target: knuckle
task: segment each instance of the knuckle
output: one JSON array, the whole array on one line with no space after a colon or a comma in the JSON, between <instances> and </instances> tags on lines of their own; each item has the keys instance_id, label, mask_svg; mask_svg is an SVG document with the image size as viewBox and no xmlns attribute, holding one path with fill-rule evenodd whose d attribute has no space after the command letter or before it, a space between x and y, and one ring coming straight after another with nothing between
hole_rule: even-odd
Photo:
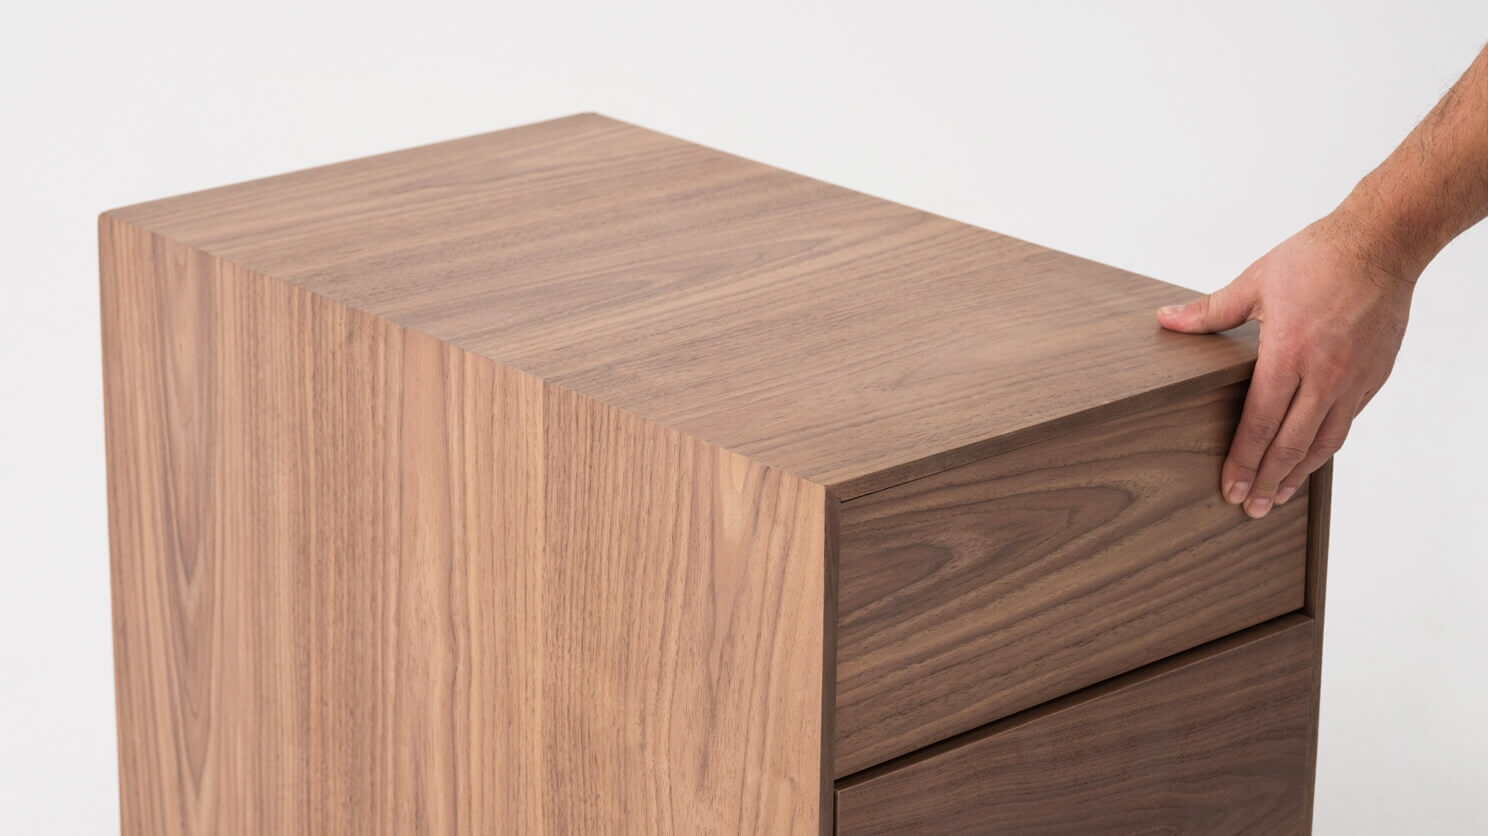
<instances>
[{"instance_id":1,"label":"knuckle","mask_svg":"<svg viewBox=\"0 0 1488 836\"><path fill-rule=\"evenodd\" d=\"M1271 454L1278 463L1289 468L1294 467L1306 457L1308 448L1292 443L1280 443L1272 445Z\"/></svg>"},{"instance_id":2,"label":"knuckle","mask_svg":"<svg viewBox=\"0 0 1488 836\"><path fill-rule=\"evenodd\" d=\"M1307 369L1307 343L1306 339L1293 338L1285 339L1275 347L1271 354L1271 362L1278 367L1286 371L1300 376Z\"/></svg>"},{"instance_id":3,"label":"knuckle","mask_svg":"<svg viewBox=\"0 0 1488 836\"><path fill-rule=\"evenodd\" d=\"M1344 435L1328 435L1326 436L1319 436L1314 443L1314 449L1319 458L1326 458L1339 451L1342 447L1345 441Z\"/></svg>"},{"instance_id":4,"label":"knuckle","mask_svg":"<svg viewBox=\"0 0 1488 836\"><path fill-rule=\"evenodd\" d=\"M1319 359L1312 364L1313 371L1312 376L1315 385L1321 394L1327 397L1335 395L1344 385L1349 377L1349 368L1347 363L1333 355L1328 355Z\"/></svg>"},{"instance_id":5,"label":"knuckle","mask_svg":"<svg viewBox=\"0 0 1488 836\"><path fill-rule=\"evenodd\" d=\"M1319 357L1315 363L1317 374L1322 381L1335 385L1349 378L1350 365L1347 359L1338 352L1334 351L1326 351Z\"/></svg>"},{"instance_id":6,"label":"knuckle","mask_svg":"<svg viewBox=\"0 0 1488 836\"><path fill-rule=\"evenodd\" d=\"M1257 466L1234 458L1225 461L1224 472L1227 479L1253 481L1257 471Z\"/></svg>"},{"instance_id":7,"label":"knuckle","mask_svg":"<svg viewBox=\"0 0 1488 836\"><path fill-rule=\"evenodd\" d=\"M1253 420L1246 423L1240 433L1243 440L1255 446L1262 447L1269 445L1276 434L1278 428L1276 423L1268 420Z\"/></svg>"}]
</instances>

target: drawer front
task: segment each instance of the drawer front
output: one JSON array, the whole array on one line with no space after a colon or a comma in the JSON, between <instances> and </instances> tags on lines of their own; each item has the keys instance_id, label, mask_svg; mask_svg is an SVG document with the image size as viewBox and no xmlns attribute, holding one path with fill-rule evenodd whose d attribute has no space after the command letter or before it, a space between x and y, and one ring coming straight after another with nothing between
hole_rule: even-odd
<instances>
[{"instance_id":1,"label":"drawer front","mask_svg":"<svg viewBox=\"0 0 1488 836\"><path fill-rule=\"evenodd\" d=\"M1316 703L1316 623L1304 615L1290 615L1008 719L910 757L837 783L838 833L1095 833L1302 834L1310 829L1311 759Z\"/></svg>"},{"instance_id":2,"label":"drawer front","mask_svg":"<svg viewBox=\"0 0 1488 836\"><path fill-rule=\"evenodd\" d=\"M1305 492L1257 522L1219 497L1219 468L1238 418L1245 387L1233 386L1196 395L843 503L839 573L835 776L841 777L1303 606L1308 498Z\"/></svg>"}]
</instances>

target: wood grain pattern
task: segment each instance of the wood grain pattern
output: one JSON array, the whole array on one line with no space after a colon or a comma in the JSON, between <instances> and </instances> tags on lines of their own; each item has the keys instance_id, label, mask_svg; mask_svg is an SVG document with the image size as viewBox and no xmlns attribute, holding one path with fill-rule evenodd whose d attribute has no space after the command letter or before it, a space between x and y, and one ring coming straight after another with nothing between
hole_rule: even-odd
<instances>
[{"instance_id":1,"label":"wood grain pattern","mask_svg":"<svg viewBox=\"0 0 1488 836\"><path fill-rule=\"evenodd\" d=\"M1217 470L1256 351L1254 327L1207 338L1161 332L1152 309L1192 295L1175 287L591 114L586 114L118 209L100 218L111 531L123 818L128 833L830 832L835 776L862 769L1292 609L1320 615L1327 475L1262 523L1248 523L1216 495ZM866 788L889 767L872 767L843 785Z\"/></svg>"},{"instance_id":2,"label":"wood grain pattern","mask_svg":"<svg viewBox=\"0 0 1488 836\"><path fill-rule=\"evenodd\" d=\"M100 225L122 821L126 834L323 834L822 831L825 697L826 493L822 488L406 328L105 215Z\"/></svg>"},{"instance_id":3,"label":"wood grain pattern","mask_svg":"<svg viewBox=\"0 0 1488 836\"><path fill-rule=\"evenodd\" d=\"M844 500L1189 393L1244 380L1255 358L1254 328L1208 338L1165 333L1152 320L1155 307L1188 299L1189 291L590 114L260 180L118 210L118 217L256 272L279 279L832 489Z\"/></svg>"},{"instance_id":4,"label":"wood grain pattern","mask_svg":"<svg viewBox=\"0 0 1488 836\"><path fill-rule=\"evenodd\" d=\"M1316 699L1315 623L1296 613L1189 652L839 783L837 812L840 834L935 833L1061 834L1076 833L1304 834L1309 830L1308 732Z\"/></svg>"},{"instance_id":5,"label":"wood grain pattern","mask_svg":"<svg viewBox=\"0 0 1488 836\"><path fill-rule=\"evenodd\" d=\"M1300 607L1304 601L1308 503L1306 492L1258 522L1218 496L1219 468L1237 422L1245 388L1225 387L856 499L842 507L835 772L839 777Z\"/></svg>"}]
</instances>

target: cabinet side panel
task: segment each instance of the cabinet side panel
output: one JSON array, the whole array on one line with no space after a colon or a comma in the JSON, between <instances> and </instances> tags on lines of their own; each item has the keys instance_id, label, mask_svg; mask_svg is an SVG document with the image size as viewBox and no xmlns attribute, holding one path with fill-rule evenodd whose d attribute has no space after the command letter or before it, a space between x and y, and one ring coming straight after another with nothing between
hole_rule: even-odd
<instances>
[{"instance_id":1,"label":"cabinet side panel","mask_svg":"<svg viewBox=\"0 0 1488 836\"><path fill-rule=\"evenodd\" d=\"M547 624L544 699L551 720L544 729L546 748L561 758L546 797L548 821L556 833L604 832L622 821L648 832L813 832L818 828L822 784L825 490L551 385L547 392L547 568L543 582Z\"/></svg>"},{"instance_id":2,"label":"cabinet side panel","mask_svg":"<svg viewBox=\"0 0 1488 836\"><path fill-rule=\"evenodd\" d=\"M126 833L454 833L610 831L814 830L820 797L825 516L823 490L581 399L468 353L105 217L100 226L122 822Z\"/></svg>"},{"instance_id":3,"label":"cabinet side panel","mask_svg":"<svg viewBox=\"0 0 1488 836\"><path fill-rule=\"evenodd\" d=\"M1307 590L1304 611L1316 621L1314 658L1315 662L1311 712L1312 719L1308 747L1306 820L1310 829L1314 810L1317 748L1320 724L1320 707L1324 628L1324 617L1334 461L1330 459L1309 478L1307 562Z\"/></svg>"}]
</instances>

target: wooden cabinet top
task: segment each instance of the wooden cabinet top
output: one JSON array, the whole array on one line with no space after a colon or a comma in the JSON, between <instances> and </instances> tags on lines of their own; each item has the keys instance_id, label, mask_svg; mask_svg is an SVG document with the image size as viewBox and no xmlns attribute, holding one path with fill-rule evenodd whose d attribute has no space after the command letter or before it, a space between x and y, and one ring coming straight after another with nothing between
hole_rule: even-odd
<instances>
[{"instance_id":1,"label":"wooden cabinet top","mask_svg":"<svg viewBox=\"0 0 1488 836\"><path fill-rule=\"evenodd\" d=\"M1254 326L1227 335L1195 337L1165 333L1154 324L1155 309L1193 296L1169 285L590 113L126 207L107 214L271 278L341 302L827 487L845 499L958 465L1186 392L1245 379L1255 358Z\"/></svg>"}]
</instances>

